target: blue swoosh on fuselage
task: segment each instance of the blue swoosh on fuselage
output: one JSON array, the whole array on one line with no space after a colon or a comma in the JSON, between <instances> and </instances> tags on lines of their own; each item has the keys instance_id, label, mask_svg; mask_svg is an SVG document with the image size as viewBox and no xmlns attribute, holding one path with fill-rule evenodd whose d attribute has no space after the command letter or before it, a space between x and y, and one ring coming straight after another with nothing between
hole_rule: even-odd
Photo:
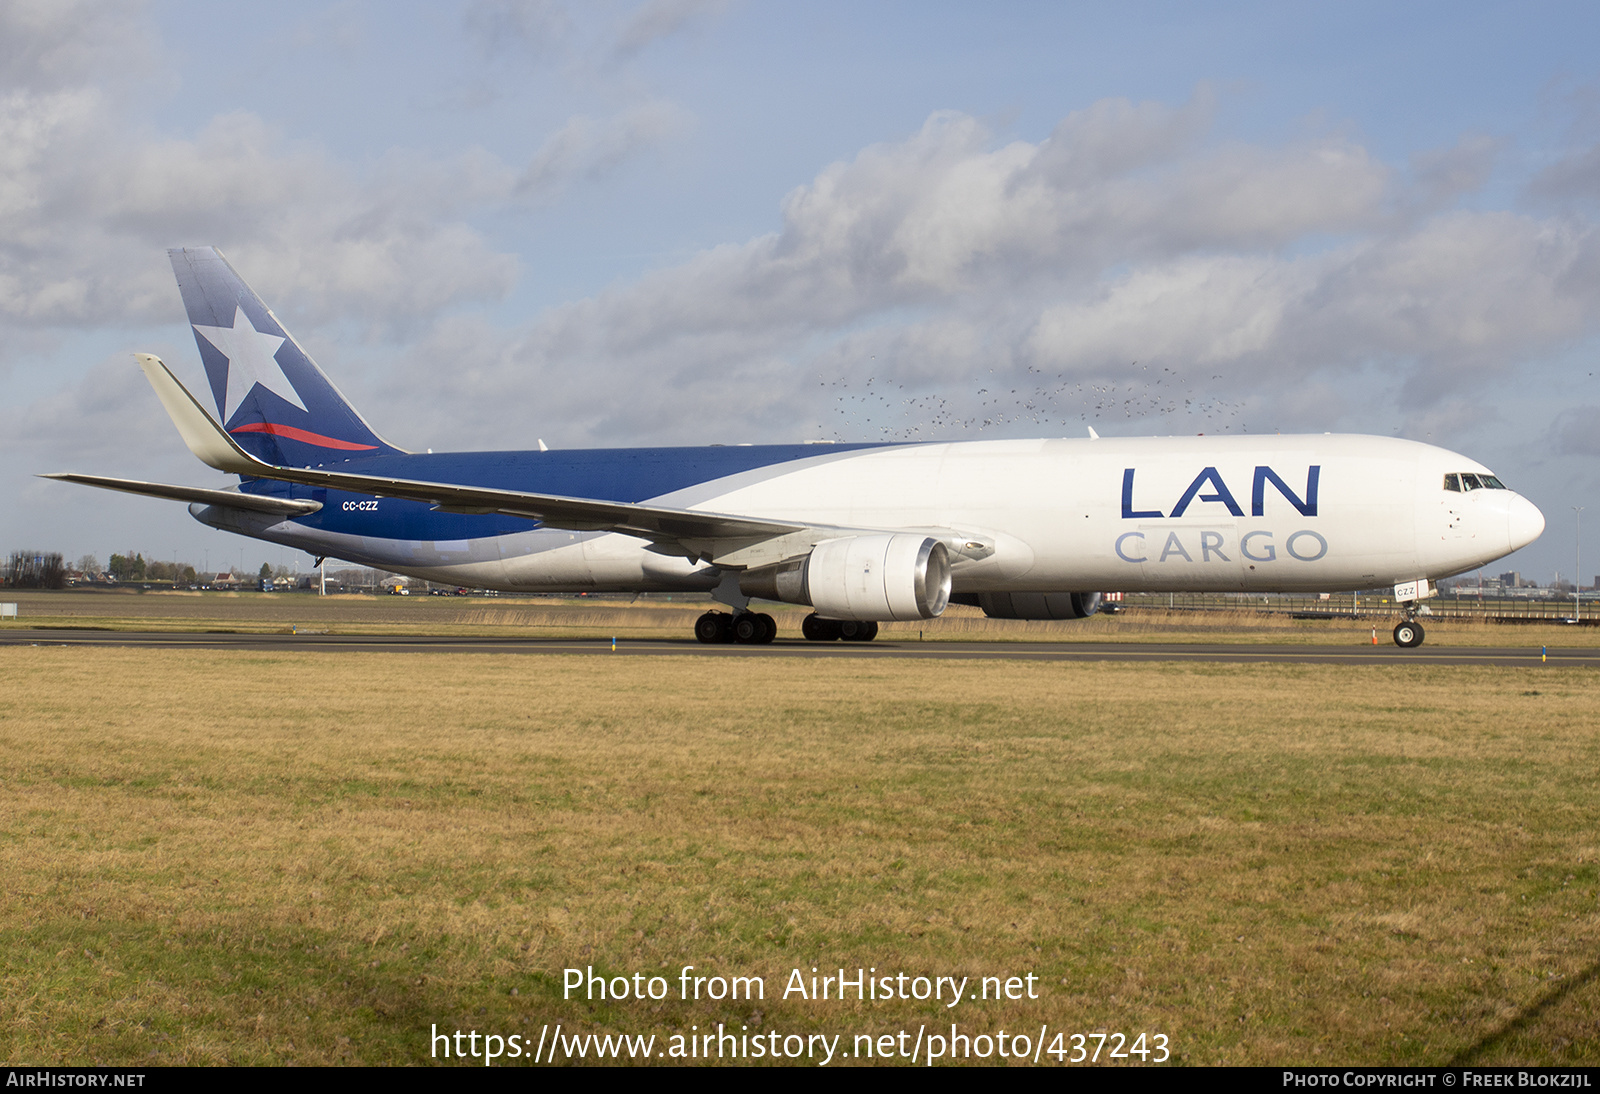
<instances>
[{"instance_id":1,"label":"blue swoosh on fuselage","mask_svg":"<svg viewBox=\"0 0 1600 1094\"><path fill-rule=\"evenodd\" d=\"M891 446L880 444L833 445L786 445L436 453L389 455L353 459L322 465L344 472L637 504L717 479L792 462ZM350 511L343 503L370 499L370 495L357 495L264 479L246 479L240 489L247 493L321 501L324 507L316 513L294 519L294 523L331 532L382 538L421 540L461 540L523 532L534 526L528 520L495 514L475 515L434 512L426 503L384 498L376 510Z\"/></svg>"}]
</instances>

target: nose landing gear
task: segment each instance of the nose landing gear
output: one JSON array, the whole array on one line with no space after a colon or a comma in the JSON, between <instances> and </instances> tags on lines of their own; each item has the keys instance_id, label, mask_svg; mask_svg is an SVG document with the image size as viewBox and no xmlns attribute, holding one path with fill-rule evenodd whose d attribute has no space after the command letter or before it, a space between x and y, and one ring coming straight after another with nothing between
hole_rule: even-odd
<instances>
[{"instance_id":1,"label":"nose landing gear","mask_svg":"<svg viewBox=\"0 0 1600 1094\"><path fill-rule=\"evenodd\" d=\"M1414 648L1422 645L1425 635L1424 628L1418 623L1414 621L1403 621L1394 628L1393 638L1396 645L1405 648Z\"/></svg>"},{"instance_id":2,"label":"nose landing gear","mask_svg":"<svg viewBox=\"0 0 1600 1094\"><path fill-rule=\"evenodd\" d=\"M1425 635L1424 628L1417 621L1417 602L1407 601L1402 604L1403 612L1403 620L1394 628L1393 638L1396 645L1403 648L1416 648L1423 643Z\"/></svg>"},{"instance_id":3,"label":"nose landing gear","mask_svg":"<svg viewBox=\"0 0 1600 1094\"><path fill-rule=\"evenodd\" d=\"M1422 601L1437 594L1430 579L1416 578L1411 580L1397 582L1394 586L1395 601L1402 608L1402 620L1393 630L1393 639L1397 646L1404 648L1415 648L1423 643L1425 632L1418 620L1419 613L1428 611L1426 607L1421 605Z\"/></svg>"}]
</instances>

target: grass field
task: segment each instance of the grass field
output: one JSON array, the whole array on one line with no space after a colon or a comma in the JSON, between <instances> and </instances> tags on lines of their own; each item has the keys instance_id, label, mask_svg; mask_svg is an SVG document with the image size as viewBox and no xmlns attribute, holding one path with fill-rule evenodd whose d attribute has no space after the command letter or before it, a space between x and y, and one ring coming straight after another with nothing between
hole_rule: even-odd
<instances>
[{"instance_id":1,"label":"grass field","mask_svg":"<svg viewBox=\"0 0 1600 1094\"><path fill-rule=\"evenodd\" d=\"M427 1062L430 1027L537 1036L541 1027L667 1035L722 1022L760 1032L874 1034L960 1023L964 1030L1162 1032L1180 1063L1596 1062L1600 1057L1600 881L1594 774L1600 754L1600 677L1586 669L1501 669L743 660L655 657L186 652L15 648L0 650L0 1007L0 1052L9 1063ZM836 1004L778 998L792 968L965 976L1037 975L1039 1000ZM676 977L684 964L704 975L764 975L762 1002L592 1003L561 998L564 967Z\"/></svg>"},{"instance_id":2,"label":"grass field","mask_svg":"<svg viewBox=\"0 0 1600 1094\"><path fill-rule=\"evenodd\" d=\"M507 637L563 637L684 638L690 636L695 618L713 605L707 598L683 601L602 599L409 597L358 595L319 597L296 593L138 593L131 591L3 592L0 598L19 602L19 618L0 623L0 629L91 627L104 630L286 632L296 628L338 634L414 634ZM1240 611L1167 611L1142 607L1114 616L1059 622L990 620L977 609L957 605L936 620L881 624L881 639L1089 642L1197 642L1321 644L1362 644L1375 636L1384 643L1399 616L1380 613L1359 619L1296 620L1288 615ZM1569 626L1556 621L1501 624L1461 620L1426 621L1429 643L1461 646L1592 647L1600 645L1600 626ZM781 638L797 638L808 608L761 603L778 620Z\"/></svg>"}]
</instances>

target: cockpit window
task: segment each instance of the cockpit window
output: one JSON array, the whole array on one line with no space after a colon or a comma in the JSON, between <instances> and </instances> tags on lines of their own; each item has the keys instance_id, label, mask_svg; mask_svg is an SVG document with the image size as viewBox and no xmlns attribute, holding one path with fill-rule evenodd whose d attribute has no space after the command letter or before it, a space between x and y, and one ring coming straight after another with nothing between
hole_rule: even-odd
<instances>
[{"instance_id":1,"label":"cockpit window","mask_svg":"<svg viewBox=\"0 0 1600 1094\"><path fill-rule=\"evenodd\" d=\"M1443 477L1443 489L1452 492L1472 491L1479 489L1507 489L1497 477L1489 474L1471 473L1446 473Z\"/></svg>"}]
</instances>

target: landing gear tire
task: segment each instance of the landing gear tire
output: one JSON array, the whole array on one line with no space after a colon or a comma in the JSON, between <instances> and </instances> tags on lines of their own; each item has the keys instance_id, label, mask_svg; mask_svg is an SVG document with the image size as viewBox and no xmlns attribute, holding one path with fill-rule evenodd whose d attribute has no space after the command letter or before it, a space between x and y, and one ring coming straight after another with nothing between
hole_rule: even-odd
<instances>
[{"instance_id":1,"label":"landing gear tire","mask_svg":"<svg viewBox=\"0 0 1600 1094\"><path fill-rule=\"evenodd\" d=\"M702 643L711 644L725 643L734 640L733 619L727 613L712 611L704 614L697 619L694 629L696 638Z\"/></svg>"},{"instance_id":2,"label":"landing gear tire","mask_svg":"<svg viewBox=\"0 0 1600 1094\"><path fill-rule=\"evenodd\" d=\"M810 641L832 641L841 638L838 622L824 619L813 612L803 620L801 629L803 637Z\"/></svg>"},{"instance_id":3,"label":"landing gear tire","mask_svg":"<svg viewBox=\"0 0 1600 1094\"><path fill-rule=\"evenodd\" d=\"M803 620L801 630L804 637L811 641L827 641L838 640L864 642L873 640L878 634L878 623L873 621L835 620L825 619L813 613Z\"/></svg>"},{"instance_id":4,"label":"landing gear tire","mask_svg":"<svg viewBox=\"0 0 1600 1094\"><path fill-rule=\"evenodd\" d=\"M776 633L776 625L772 617L763 613L744 612L737 616L733 621L732 627L734 640L741 644L766 644L772 641Z\"/></svg>"},{"instance_id":5,"label":"landing gear tire","mask_svg":"<svg viewBox=\"0 0 1600 1094\"><path fill-rule=\"evenodd\" d=\"M1425 636L1424 628L1420 624L1413 621L1405 621L1394 627L1393 638L1396 645L1403 648L1416 648L1422 644Z\"/></svg>"}]
</instances>

